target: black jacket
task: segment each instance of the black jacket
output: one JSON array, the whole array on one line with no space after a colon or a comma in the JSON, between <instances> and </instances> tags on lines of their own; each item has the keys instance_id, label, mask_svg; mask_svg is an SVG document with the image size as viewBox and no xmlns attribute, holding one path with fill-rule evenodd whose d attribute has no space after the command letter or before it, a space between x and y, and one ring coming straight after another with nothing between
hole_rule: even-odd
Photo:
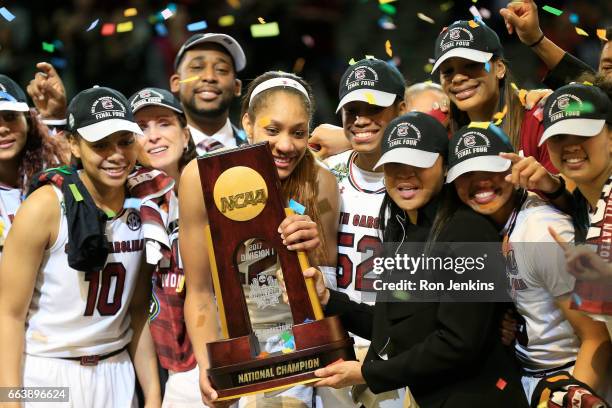
<instances>
[{"instance_id":1,"label":"black jacket","mask_svg":"<svg viewBox=\"0 0 612 408\"><path fill-rule=\"evenodd\" d=\"M499 328L503 312L510 307L507 303L418 303L414 302L386 303L378 302L373 306L354 303L345 294L332 291L325 314L339 314L346 329L372 341L361 371L372 392L378 393L408 386L421 407L528 407L520 381L519 369L514 357L514 349L502 345ZM495 226L486 218L462 205L438 237L438 242L480 242L499 241L499 235ZM411 226L407 234L414 238L415 242L424 241L431 226L426 224L432 217L432 204L423 209L418 218L425 220L424 225ZM377 352L384 350L388 356L387 360L382 359Z\"/></svg>"},{"instance_id":2,"label":"black jacket","mask_svg":"<svg viewBox=\"0 0 612 408\"><path fill-rule=\"evenodd\" d=\"M542 82L548 87L553 90L577 80L583 73L594 73L595 71L586 63L567 52L566 52L560 62L552 69L546 75Z\"/></svg>"}]
</instances>

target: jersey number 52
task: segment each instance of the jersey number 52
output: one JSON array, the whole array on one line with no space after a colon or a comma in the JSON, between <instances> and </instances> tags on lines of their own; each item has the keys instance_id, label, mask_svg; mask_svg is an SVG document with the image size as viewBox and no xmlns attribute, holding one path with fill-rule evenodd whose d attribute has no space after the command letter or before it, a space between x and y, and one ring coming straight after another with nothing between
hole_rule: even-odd
<instances>
[{"instance_id":1,"label":"jersey number 52","mask_svg":"<svg viewBox=\"0 0 612 408\"><path fill-rule=\"evenodd\" d=\"M365 235L357 242L355 250L354 248L355 242L355 233L344 233L340 232L338 235L338 246L351 248L351 252L354 253L357 259L362 261L355 267L353 260L346 254L338 253L337 282L338 288L347 289L351 284L355 275L354 289L360 291L374 291L373 284L377 277L373 270L373 266L374 258L382 256L382 244L379 238L375 236ZM366 258L367 254L371 254L370 256Z\"/></svg>"}]
</instances>

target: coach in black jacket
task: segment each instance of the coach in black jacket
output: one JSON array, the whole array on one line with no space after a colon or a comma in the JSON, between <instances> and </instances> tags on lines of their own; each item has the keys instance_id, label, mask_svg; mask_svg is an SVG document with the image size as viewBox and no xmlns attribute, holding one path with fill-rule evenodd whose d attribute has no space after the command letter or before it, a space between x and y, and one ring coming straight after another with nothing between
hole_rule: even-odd
<instances>
[{"instance_id":1,"label":"coach in black jacket","mask_svg":"<svg viewBox=\"0 0 612 408\"><path fill-rule=\"evenodd\" d=\"M408 386L420 407L528 407L521 384L519 370L512 349L501 344L499 329L502 315L509 305L505 303L417 303L413 302L387 303L378 302L373 306L353 302L343 293L330 290L324 313L331 315L338 314L347 330L372 341L361 370L362 377L374 394ZM438 242L483 242L500 241L495 227L489 220L463 205L457 210L438 236ZM414 242L423 242L427 239L437 207L436 199L419 210L417 225L411 224L407 216L404 224L407 238ZM318 371L317 375L327 377L338 373L344 363L340 363Z\"/></svg>"}]
</instances>

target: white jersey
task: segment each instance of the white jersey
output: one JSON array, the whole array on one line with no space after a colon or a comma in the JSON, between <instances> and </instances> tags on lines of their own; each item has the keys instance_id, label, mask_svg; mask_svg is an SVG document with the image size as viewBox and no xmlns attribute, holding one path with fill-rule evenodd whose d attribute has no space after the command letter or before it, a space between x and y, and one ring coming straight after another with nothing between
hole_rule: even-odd
<instances>
[{"instance_id":1,"label":"white jersey","mask_svg":"<svg viewBox=\"0 0 612 408\"><path fill-rule=\"evenodd\" d=\"M511 294L518 310L525 320L525 324L517 334L516 353L526 371L537 371L559 367L574 361L581 343L572 327L554 302L557 297L570 294L575 284L575 278L567 272L565 256L548 232L547 227L552 227L568 242L574 240L574 231L571 218L552 207L534 194L529 194L517 216L509 238L510 248L507 257L507 271L511 289Z\"/></svg>"},{"instance_id":2,"label":"white jersey","mask_svg":"<svg viewBox=\"0 0 612 408\"><path fill-rule=\"evenodd\" d=\"M356 166L354 162L357 154L351 150L328 158L326 162L338 181L341 200L338 234L338 251L337 284L338 290L345 293L354 301L371 304L375 302L376 294L373 288L373 281L377 276L373 271L373 258L382 256L382 245L379 235L379 212L384 197L385 189L383 181L385 174L365 171ZM356 345L368 345L365 340L356 337Z\"/></svg>"},{"instance_id":3,"label":"white jersey","mask_svg":"<svg viewBox=\"0 0 612 408\"><path fill-rule=\"evenodd\" d=\"M122 348L130 342L132 334L128 309L135 287L143 256L144 243L141 219L138 211L132 208L126 209L117 217L106 222L106 235L109 245L109 252L105 267L99 272L84 272L73 269L69 266L65 248L68 243L68 229L63 196L60 190L53 186L61 202L62 209L57 240L45 253L38 273L33 296L28 310L25 349L26 354L48 357L72 357L107 354Z\"/></svg>"},{"instance_id":4,"label":"white jersey","mask_svg":"<svg viewBox=\"0 0 612 408\"><path fill-rule=\"evenodd\" d=\"M0 185L0 252L9 231L14 217L22 201L22 195L21 190Z\"/></svg>"}]
</instances>

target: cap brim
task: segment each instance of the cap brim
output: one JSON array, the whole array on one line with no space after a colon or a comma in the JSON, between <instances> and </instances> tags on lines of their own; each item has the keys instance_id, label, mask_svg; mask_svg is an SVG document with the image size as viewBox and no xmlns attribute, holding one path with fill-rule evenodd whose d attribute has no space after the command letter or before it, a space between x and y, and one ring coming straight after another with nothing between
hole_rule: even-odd
<instances>
[{"instance_id":1,"label":"cap brim","mask_svg":"<svg viewBox=\"0 0 612 408\"><path fill-rule=\"evenodd\" d=\"M421 168L429 168L433 166L440 155L439 153L429 152L411 148L394 148L394 149L387 151L379 160L374 167L374 170L387 163L397 163L409 165Z\"/></svg>"},{"instance_id":2,"label":"cap brim","mask_svg":"<svg viewBox=\"0 0 612 408\"><path fill-rule=\"evenodd\" d=\"M561 134L588 137L596 136L601 132L606 122L606 119L595 119L576 118L572 119L567 119L561 120L545 129L538 144L539 147L550 137Z\"/></svg>"},{"instance_id":3,"label":"cap brim","mask_svg":"<svg viewBox=\"0 0 612 408\"><path fill-rule=\"evenodd\" d=\"M182 110L175 107L171 105L160 103L154 102L150 102L148 103L144 103L138 106L132 110L133 114L140 110L141 109L148 106L158 106L172 110L180 114L184 113Z\"/></svg>"},{"instance_id":4,"label":"cap brim","mask_svg":"<svg viewBox=\"0 0 612 408\"><path fill-rule=\"evenodd\" d=\"M480 156L471 158L459 163L448 170L446 183L451 183L459 176L466 173L475 171L498 172L503 172L509 169L511 165L511 161L498 156Z\"/></svg>"},{"instance_id":5,"label":"cap brim","mask_svg":"<svg viewBox=\"0 0 612 408\"><path fill-rule=\"evenodd\" d=\"M134 122L123 119L109 119L104 121L103 121L77 129L77 131L83 138L89 142L96 142L116 132L123 131L132 132L143 136L143 133L139 126Z\"/></svg>"},{"instance_id":6,"label":"cap brim","mask_svg":"<svg viewBox=\"0 0 612 408\"><path fill-rule=\"evenodd\" d=\"M350 92L342 98L337 107L336 113L347 103L355 101L366 102L377 106L386 107L390 106L395 102L396 95L391 93L369 89L359 89Z\"/></svg>"},{"instance_id":7,"label":"cap brim","mask_svg":"<svg viewBox=\"0 0 612 408\"><path fill-rule=\"evenodd\" d=\"M213 34L201 38L192 42L188 47L184 49L183 53L187 52L190 49L199 44L210 42L218 44L227 50L232 57L235 67L236 73L244 69L246 65L246 57L243 50L236 40L229 36L224 34ZM231 45L228 45L224 40L226 39L230 41Z\"/></svg>"},{"instance_id":8,"label":"cap brim","mask_svg":"<svg viewBox=\"0 0 612 408\"><path fill-rule=\"evenodd\" d=\"M436 71L443 62L450 58L454 57L458 57L478 62L485 63L493 57L493 53L489 53L477 50L466 48L454 48L440 56L433 66L432 73Z\"/></svg>"},{"instance_id":9,"label":"cap brim","mask_svg":"<svg viewBox=\"0 0 612 408\"><path fill-rule=\"evenodd\" d=\"M29 107L26 103L22 102L8 101L0 101L0 111L12 111L25 112L29 111Z\"/></svg>"}]
</instances>

